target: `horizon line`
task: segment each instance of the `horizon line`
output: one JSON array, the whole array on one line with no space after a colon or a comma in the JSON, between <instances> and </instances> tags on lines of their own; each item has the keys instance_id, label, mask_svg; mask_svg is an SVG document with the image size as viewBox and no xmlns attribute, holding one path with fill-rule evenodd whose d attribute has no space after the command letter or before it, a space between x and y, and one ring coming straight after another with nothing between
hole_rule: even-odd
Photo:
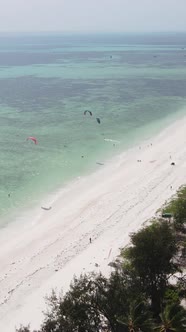
<instances>
[{"instance_id":1,"label":"horizon line","mask_svg":"<svg viewBox=\"0 0 186 332\"><path fill-rule=\"evenodd\" d=\"M16 30L18 31L0 31L0 35L5 34L77 34L75 35L81 34L85 35L92 34L159 34L186 33L186 30L163 30L143 31L100 31L92 30L88 31L84 31L78 30L79 31L71 30L73 31L68 30L64 31L60 30L42 30L34 31L28 30L22 31Z\"/></svg>"}]
</instances>

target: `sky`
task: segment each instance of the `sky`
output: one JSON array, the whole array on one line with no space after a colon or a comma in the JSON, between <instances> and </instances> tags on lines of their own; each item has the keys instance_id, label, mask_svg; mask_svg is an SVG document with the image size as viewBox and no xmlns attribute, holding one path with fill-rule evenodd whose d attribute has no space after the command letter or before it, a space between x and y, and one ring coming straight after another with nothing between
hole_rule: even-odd
<instances>
[{"instance_id":1,"label":"sky","mask_svg":"<svg viewBox=\"0 0 186 332\"><path fill-rule=\"evenodd\" d=\"M78 32L135 32L186 31L186 0L0 0L0 32L32 32L43 31Z\"/></svg>"}]
</instances>

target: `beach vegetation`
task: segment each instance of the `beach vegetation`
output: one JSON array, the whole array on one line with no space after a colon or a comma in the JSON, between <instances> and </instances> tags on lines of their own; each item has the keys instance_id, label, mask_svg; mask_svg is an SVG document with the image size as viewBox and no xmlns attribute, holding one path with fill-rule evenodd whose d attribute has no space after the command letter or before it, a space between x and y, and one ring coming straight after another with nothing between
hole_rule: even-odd
<instances>
[{"instance_id":1,"label":"beach vegetation","mask_svg":"<svg viewBox=\"0 0 186 332\"><path fill-rule=\"evenodd\" d=\"M116 261L109 264L112 270L111 275L107 278L101 274L92 273L87 275L82 275L78 278L74 277L69 289L65 294L58 295L54 291L47 299L48 308L43 322L39 330L33 332L146 332L157 331L162 332L186 332L186 311L181 304L186 294L186 284L183 269L185 265L185 257L184 252L185 236L184 232L186 213L186 200L184 195L185 187L173 200L163 207L164 211L173 215L173 223L162 218L154 220L150 225L130 235L131 240L128 247L121 250L121 254ZM25 327L21 326L16 332L31 332L30 326Z\"/></svg>"},{"instance_id":2,"label":"beach vegetation","mask_svg":"<svg viewBox=\"0 0 186 332\"><path fill-rule=\"evenodd\" d=\"M161 223L155 222L153 224L143 229L136 233L131 235L131 246L121 252L123 256L131 265L140 279L142 290L150 300L151 302L154 314L157 315L160 311L163 297L164 297L170 276L174 274L178 269L177 265L172 261L177 252L177 246L175 236L170 226L165 222Z\"/></svg>"},{"instance_id":3,"label":"beach vegetation","mask_svg":"<svg viewBox=\"0 0 186 332\"><path fill-rule=\"evenodd\" d=\"M132 303L132 301L129 307L129 311L125 312L125 314L118 318L123 327L123 331L130 331L128 332L137 331L150 332L154 331L154 326L155 326L148 306L145 302L135 303L136 302Z\"/></svg>"},{"instance_id":4,"label":"beach vegetation","mask_svg":"<svg viewBox=\"0 0 186 332\"><path fill-rule=\"evenodd\" d=\"M163 209L163 213L168 213L172 214L174 227L176 231L180 231L184 233L186 232L186 186L182 186L178 191L173 199L165 205Z\"/></svg>"},{"instance_id":5,"label":"beach vegetation","mask_svg":"<svg viewBox=\"0 0 186 332\"><path fill-rule=\"evenodd\" d=\"M30 326L28 325L29 326L24 326L26 327L22 326L18 329L16 329L16 332L30 332ZM34 331L32 332L36 332L38 331Z\"/></svg>"},{"instance_id":6,"label":"beach vegetation","mask_svg":"<svg viewBox=\"0 0 186 332\"><path fill-rule=\"evenodd\" d=\"M161 320L160 325L157 326L155 330L161 332L186 332L186 312L182 306L180 304L176 303L175 304L167 305L164 309L162 313L160 314L160 318Z\"/></svg>"}]
</instances>

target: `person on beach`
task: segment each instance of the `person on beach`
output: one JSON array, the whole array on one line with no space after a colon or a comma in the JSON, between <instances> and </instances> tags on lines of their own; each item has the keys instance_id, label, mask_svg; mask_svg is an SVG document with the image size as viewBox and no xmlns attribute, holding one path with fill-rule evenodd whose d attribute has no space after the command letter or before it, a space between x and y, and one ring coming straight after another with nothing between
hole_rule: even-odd
<instances>
[{"instance_id":1,"label":"person on beach","mask_svg":"<svg viewBox=\"0 0 186 332\"><path fill-rule=\"evenodd\" d=\"M91 244L92 242L92 240L90 236L89 241Z\"/></svg>"}]
</instances>

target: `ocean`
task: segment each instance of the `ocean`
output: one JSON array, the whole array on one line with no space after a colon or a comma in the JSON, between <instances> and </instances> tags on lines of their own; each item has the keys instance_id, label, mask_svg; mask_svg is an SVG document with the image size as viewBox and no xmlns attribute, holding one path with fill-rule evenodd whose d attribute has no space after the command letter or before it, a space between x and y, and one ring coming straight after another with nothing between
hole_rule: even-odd
<instances>
[{"instance_id":1,"label":"ocean","mask_svg":"<svg viewBox=\"0 0 186 332\"><path fill-rule=\"evenodd\" d=\"M56 192L70 181L101 167L100 163L105 163L113 156L145 139L150 138L164 127L186 113L186 34L182 33L156 34L96 34L86 35L70 34L0 35L0 192L0 227L4 226L9 222L13 222L15 217L19 215L21 211L40 203L48 195ZM26 138L30 136L34 136L39 141L37 145ZM85 110L92 111L92 117L88 112L84 115ZM95 119L100 118L100 123Z\"/></svg>"}]
</instances>

